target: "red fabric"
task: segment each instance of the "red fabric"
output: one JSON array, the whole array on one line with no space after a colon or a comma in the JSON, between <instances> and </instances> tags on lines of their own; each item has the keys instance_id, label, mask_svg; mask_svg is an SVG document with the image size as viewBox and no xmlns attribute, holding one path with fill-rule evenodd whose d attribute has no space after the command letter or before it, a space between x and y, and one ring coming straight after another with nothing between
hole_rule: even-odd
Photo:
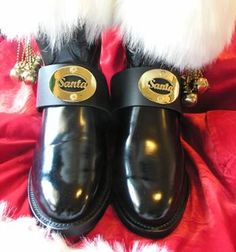
<instances>
[{"instance_id":1,"label":"red fabric","mask_svg":"<svg viewBox=\"0 0 236 252\"><path fill-rule=\"evenodd\" d=\"M138 240L144 243L154 242L168 247L170 251L224 251L229 252L236 251L236 142L236 34L231 45L211 66L206 68L205 74L208 78L210 85L209 91L201 96L199 104L193 109L186 111L183 117L182 124L183 131L182 140L186 153L186 168L190 177L191 185L190 195L186 210L180 224L174 232L164 239L153 241L138 236L130 232L122 225L110 206L103 217L88 237L92 238L99 234L105 239L112 241L116 240L124 242L127 248L134 241ZM35 108L35 99L36 87L27 85L22 82L12 80L9 76L9 72L16 60L16 43L1 40L0 45L0 199L8 202L13 216L30 215L27 199L27 182L28 172L32 163L32 155L37 137L39 133L41 120L40 115ZM115 37L116 31L114 30L104 34L101 61L101 68L109 81L112 75L124 67L124 54L119 38Z\"/></svg>"}]
</instances>

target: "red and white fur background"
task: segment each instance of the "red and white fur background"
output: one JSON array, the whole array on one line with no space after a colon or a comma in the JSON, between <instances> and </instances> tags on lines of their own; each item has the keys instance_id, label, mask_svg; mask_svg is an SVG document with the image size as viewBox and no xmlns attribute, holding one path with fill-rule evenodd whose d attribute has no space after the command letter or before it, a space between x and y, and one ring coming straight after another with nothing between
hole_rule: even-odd
<instances>
[{"instance_id":1,"label":"red and white fur background","mask_svg":"<svg viewBox=\"0 0 236 252\"><path fill-rule=\"evenodd\" d=\"M71 246L66 244L63 238L39 228L32 217L27 200L27 183L28 173L32 163L32 157L35 145L40 131L41 115L35 108L35 101L37 86L26 85L24 82L10 79L9 73L16 61L17 42L0 37L0 200L8 204L2 203L0 208L0 251L69 251L73 250L84 251L196 251L232 252L236 251L236 117L236 34L231 38L231 34L235 24L235 0L196 0L192 1L184 0L179 0L178 11L170 11L173 15L182 10L181 3L193 10L191 3L199 3L200 12L201 16L196 19L186 12L182 21L181 27L190 18L192 29L175 30L172 26L180 24L171 21L164 24L169 26L176 32L177 44L167 44L157 36L155 44L151 44L153 37L146 43L145 38L150 36L148 30L140 28L143 33L137 33L133 25L141 25L138 14L133 20L116 18L123 32L123 39L132 46L140 46L145 54L162 59L166 58L169 63L176 62L176 67L180 68L185 66L196 67L195 60L197 56L197 66L210 62L204 69L204 74L208 79L210 86L209 91L200 96L198 105L191 109L185 110L181 121L182 131L182 141L185 151L186 169L190 178L190 194L186 209L181 222L173 233L161 240L150 240L133 234L122 225L113 209L109 206L103 217L92 231L85 238ZM38 1L28 0L17 1L13 0L4 1L0 0L1 11L0 24L3 33L6 28L9 38L14 37L20 33L27 36L29 29L34 35L39 27L33 22L28 22L36 17L40 20L44 16L39 15L41 6L49 0ZM124 68L125 55L116 29L111 29L102 34L102 49L100 61L101 68L109 83L111 76L116 72ZM44 20L46 24L41 24L41 28L52 35L51 41L53 46L59 32L66 33L68 26L73 30L78 14L73 12L74 8L71 4L72 12L67 9L67 14L73 14L66 25L60 23L56 26L48 26L48 19ZM100 6L101 0L72 0L76 4L83 4L92 3L92 14L96 9L93 2ZM133 1L117 0L120 5L121 14ZM22 15L22 6L31 7L38 11ZM86 19L90 27L96 28L97 19ZM171 0L166 1L148 0L149 4L171 3ZM155 21L156 11L150 10L151 24ZM212 60L216 55L227 43L229 44L216 60ZM56 7L58 2L65 4L65 0L50 0ZM106 25L106 19L98 30L99 33ZM166 39L172 38L173 33L166 33ZM136 11L142 13L142 9L138 3ZM13 16L19 22L9 23ZM229 15L223 15L225 10L233 12ZM155 45L165 45L161 51ZM213 5L218 6L213 13L211 10ZM33 3L39 3L39 10ZM35 50L37 50L36 44L32 41ZM157 32L164 27L155 28ZM217 24L218 16L222 20ZM134 40L130 41L130 33ZM87 12L81 14L85 17ZM186 36L191 39L186 41ZM98 11L100 15L104 13ZM97 17L96 13L92 15Z\"/></svg>"},{"instance_id":2,"label":"red and white fur background","mask_svg":"<svg viewBox=\"0 0 236 252\"><path fill-rule=\"evenodd\" d=\"M113 209L109 206L103 217L92 231L81 241L76 243L72 247L86 251L202 251L219 251L233 252L236 248L236 241L235 237L236 231L236 36L234 36L231 44L218 58L214 63L205 68L204 73L210 84L210 89L200 97L198 105L194 108L185 112L182 119L182 142L185 150L186 160L186 168L191 181L190 195L184 215L179 225L173 233L161 240L149 240L133 234L122 225ZM28 219L31 215L27 199L27 179L29 170L31 166L34 147L40 130L41 116L35 109L35 99L37 86L26 85L24 82L13 80L9 77L9 72L16 60L16 42L10 42L1 37L0 48L0 200L8 203L6 212L8 217L4 217L3 212L4 205L1 205L0 230L1 251L71 251L69 247L60 239L54 235L45 240L45 232L37 228L33 219ZM103 43L100 64L109 82L111 75L124 67L124 56L120 40L114 29L103 34Z\"/></svg>"}]
</instances>

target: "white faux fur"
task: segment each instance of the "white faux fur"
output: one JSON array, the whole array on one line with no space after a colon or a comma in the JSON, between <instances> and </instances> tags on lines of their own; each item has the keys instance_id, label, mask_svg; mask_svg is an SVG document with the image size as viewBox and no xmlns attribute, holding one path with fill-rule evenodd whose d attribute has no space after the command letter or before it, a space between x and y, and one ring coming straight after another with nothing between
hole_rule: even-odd
<instances>
[{"instance_id":1,"label":"white faux fur","mask_svg":"<svg viewBox=\"0 0 236 252\"><path fill-rule=\"evenodd\" d=\"M85 26L88 41L91 42L99 35L102 30L110 24L112 16L112 12L113 0L0 0L1 11L0 18L0 31L10 39L16 39L29 38L32 36L37 36L39 32L46 34L52 45L60 45L61 42L69 40L75 30L79 27Z\"/></svg>"},{"instance_id":2,"label":"white faux fur","mask_svg":"<svg viewBox=\"0 0 236 252\"><path fill-rule=\"evenodd\" d=\"M210 63L224 48L230 41L235 27L236 9L236 0L142 0L117 0L116 13L116 24L121 27L121 32L126 43L131 47L139 48L143 52L144 56L154 60L161 60L180 69L189 68L200 68L206 64Z\"/></svg>"},{"instance_id":3,"label":"white faux fur","mask_svg":"<svg viewBox=\"0 0 236 252\"><path fill-rule=\"evenodd\" d=\"M76 249L67 245L61 236L48 230L39 227L36 222L34 218L27 217L23 217L15 220L9 217L9 210L7 210L7 205L5 202L1 202L0 205L0 251L17 252L15 251L33 252L87 252L153 252L166 252L168 251L166 247L161 247L156 244L141 245L138 241L133 244L129 250L125 249L124 245L118 242L114 242L110 244L106 241L101 238L103 237L98 237L93 240L84 239L80 248Z\"/></svg>"}]
</instances>

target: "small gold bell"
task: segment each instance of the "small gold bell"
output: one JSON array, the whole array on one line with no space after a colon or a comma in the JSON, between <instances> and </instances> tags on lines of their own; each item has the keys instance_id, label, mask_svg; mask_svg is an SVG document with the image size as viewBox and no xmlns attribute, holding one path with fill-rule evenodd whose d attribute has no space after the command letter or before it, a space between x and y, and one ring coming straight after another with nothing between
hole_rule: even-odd
<instances>
[{"instance_id":1,"label":"small gold bell","mask_svg":"<svg viewBox=\"0 0 236 252\"><path fill-rule=\"evenodd\" d=\"M15 78L13 79L20 80L21 78L21 76L22 70L19 64L17 62L11 70L10 73L10 77Z\"/></svg>"},{"instance_id":2,"label":"small gold bell","mask_svg":"<svg viewBox=\"0 0 236 252\"><path fill-rule=\"evenodd\" d=\"M20 73L17 69L13 68L12 68L10 72L10 77L14 79L19 80L20 78Z\"/></svg>"},{"instance_id":3,"label":"small gold bell","mask_svg":"<svg viewBox=\"0 0 236 252\"><path fill-rule=\"evenodd\" d=\"M209 84L207 79L202 77L200 78L196 81L197 87L199 93L202 94L209 88Z\"/></svg>"},{"instance_id":4,"label":"small gold bell","mask_svg":"<svg viewBox=\"0 0 236 252\"><path fill-rule=\"evenodd\" d=\"M23 80L26 84L31 85L29 84L34 84L36 81L36 77L32 75L27 75Z\"/></svg>"},{"instance_id":5,"label":"small gold bell","mask_svg":"<svg viewBox=\"0 0 236 252\"><path fill-rule=\"evenodd\" d=\"M25 69L24 70L21 74L21 77L24 81L25 77L26 79L29 74L29 70Z\"/></svg>"},{"instance_id":6,"label":"small gold bell","mask_svg":"<svg viewBox=\"0 0 236 252\"><path fill-rule=\"evenodd\" d=\"M32 71L26 70L21 74L21 76L22 80L27 84L34 84L36 80L37 76L37 73L36 72L31 70Z\"/></svg>"},{"instance_id":7,"label":"small gold bell","mask_svg":"<svg viewBox=\"0 0 236 252\"><path fill-rule=\"evenodd\" d=\"M26 40L22 41L18 41L16 57L16 63L12 69L11 68L10 75L11 77L21 81L23 81L28 84L34 84L37 79L37 74L42 62L41 56L40 55L36 55L34 51L31 46L30 41Z\"/></svg>"},{"instance_id":8,"label":"small gold bell","mask_svg":"<svg viewBox=\"0 0 236 252\"><path fill-rule=\"evenodd\" d=\"M32 69L38 72L39 68L41 67L41 63L36 61L32 64L31 70Z\"/></svg>"},{"instance_id":9,"label":"small gold bell","mask_svg":"<svg viewBox=\"0 0 236 252\"><path fill-rule=\"evenodd\" d=\"M183 101L184 105L188 107L192 107L192 106L196 105L196 104L198 100L197 94L193 93L189 93L188 95L187 93L183 99Z\"/></svg>"}]
</instances>

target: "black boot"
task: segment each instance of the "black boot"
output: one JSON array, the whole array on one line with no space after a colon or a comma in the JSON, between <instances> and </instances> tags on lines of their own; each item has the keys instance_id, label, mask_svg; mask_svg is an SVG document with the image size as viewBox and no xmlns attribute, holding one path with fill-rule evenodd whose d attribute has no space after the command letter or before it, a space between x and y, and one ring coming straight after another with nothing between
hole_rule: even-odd
<instances>
[{"instance_id":1,"label":"black boot","mask_svg":"<svg viewBox=\"0 0 236 252\"><path fill-rule=\"evenodd\" d=\"M181 86L180 79L177 73L164 65L157 63L150 65L150 63L142 59L138 52L128 52L128 69L115 75L112 81L111 91L115 124L115 132L116 140L114 144L114 153L112 159L114 173L113 190L113 204L122 222L132 231L140 235L150 238L160 238L170 233L176 226L180 220L186 205L188 194L188 181L184 166L184 159L183 152L180 141L180 126L179 120L181 109Z\"/></svg>"},{"instance_id":2,"label":"black boot","mask_svg":"<svg viewBox=\"0 0 236 252\"><path fill-rule=\"evenodd\" d=\"M39 140L35 152L33 166L30 172L28 194L31 209L37 219L44 225L61 232L67 236L76 236L85 234L93 228L103 214L108 204L111 182L109 171L107 165L107 136L110 118L108 101L109 97L105 78L98 69L98 62L100 50L100 44L90 46L86 43L84 31L80 30L69 43L62 45L62 49L51 52L45 39L38 40L45 66L40 69L38 83L38 108L43 111L42 128Z\"/></svg>"}]
</instances>

